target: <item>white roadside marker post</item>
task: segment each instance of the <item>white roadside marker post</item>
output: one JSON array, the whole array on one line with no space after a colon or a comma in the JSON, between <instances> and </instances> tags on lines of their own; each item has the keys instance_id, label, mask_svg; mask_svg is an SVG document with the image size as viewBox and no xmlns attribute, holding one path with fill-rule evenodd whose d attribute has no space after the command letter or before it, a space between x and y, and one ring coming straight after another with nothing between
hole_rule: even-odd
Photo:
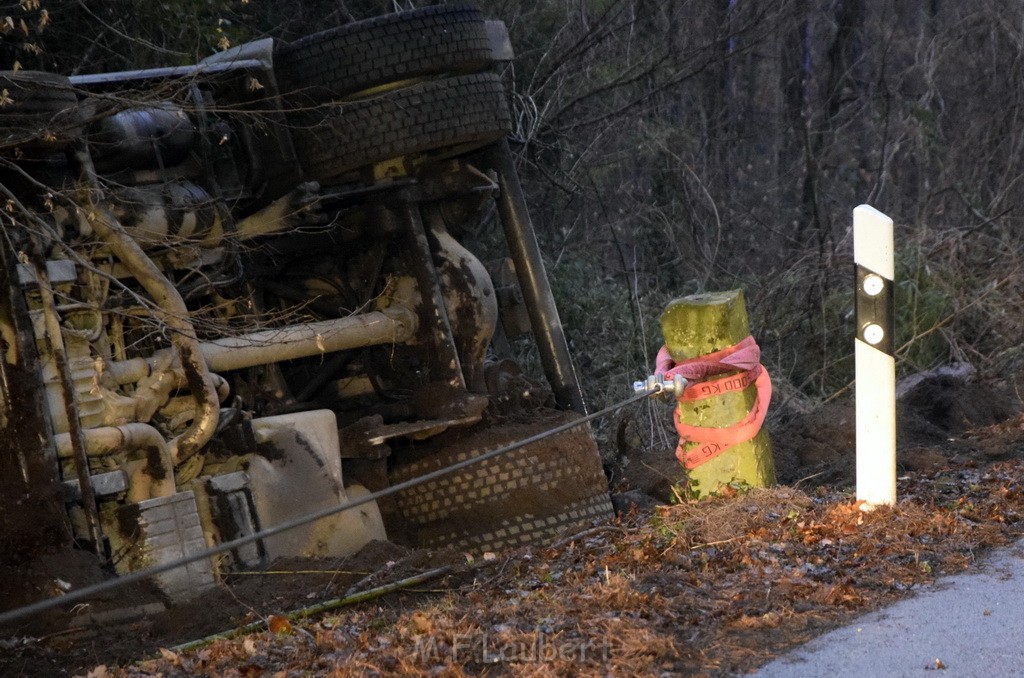
<instances>
[{"instance_id":1,"label":"white roadside marker post","mask_svg":"<svg viewBox=\"0 0 1024 678\"><path fill-rule=\"evenodd\" d=\"M893 282L894 278L894 240L892 219L868 205L860 205L853 210L854 256L856 275L856 314L857 334L855 342L856 452L856 496L866 511L880 505L893 505L896 499L896 440Z\"/></svg>"}]
</instances>

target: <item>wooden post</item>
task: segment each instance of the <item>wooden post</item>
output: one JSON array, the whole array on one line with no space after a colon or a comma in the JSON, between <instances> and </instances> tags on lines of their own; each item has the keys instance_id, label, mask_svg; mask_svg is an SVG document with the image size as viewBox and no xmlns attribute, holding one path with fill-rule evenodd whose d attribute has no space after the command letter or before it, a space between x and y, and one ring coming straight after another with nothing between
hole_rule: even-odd
<instances>
[{"instance_id":1,"label":"wooden post","mask_svg":"<svg viewBox=\"0 0 1024 678\"><path fill-rule=\"evenodd\" d=\"M743 290L693 295L672 301L661 316L661 326L667 349L674 360L680 361L705 355L727 348L741 341L750 334ZM775 484L775 469L770 440L766 430L762 429L753 439L733 446L689 472L690 487L696 496L704 496L735 480L757 488ZM741 422L755 403L756 389L752 383L746 389L700 400L678 403L675 414L683 423L703 427L725 427ZM685 449L695 447L696 443L689 443Z\"/></svg>"}]
</instances>

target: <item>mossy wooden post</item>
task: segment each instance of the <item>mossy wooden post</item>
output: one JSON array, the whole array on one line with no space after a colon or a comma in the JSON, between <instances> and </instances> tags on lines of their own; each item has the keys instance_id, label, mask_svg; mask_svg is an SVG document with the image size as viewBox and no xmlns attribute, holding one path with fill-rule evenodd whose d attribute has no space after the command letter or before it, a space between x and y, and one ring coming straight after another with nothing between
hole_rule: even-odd
<instances>
[{"instance_id":1,"label":"mossy wooden post","mask_svg":"<svg viewBox=\"0 0 1024 678\"><path fill-rule=\"evenodd\" d=\"M750 334L748 318L742 289L723 292L693 295L670 302L660 319L666 346L673 359L679 361L704 355L724 349L739 342ZM766 430L762 429L753 439L733 446L689 472L690 489L697 496L704 496L731 482L737 481L752 486L763 487L775 484L775 470L770 440ZM703 427L726 427L737 423L745 417L755 402L757 388L752 384L745 389L705 399L678 404L675 414L683 423ZM685 449L696 447L695 443L689 443Z\"/></svg>"}]
</instances>

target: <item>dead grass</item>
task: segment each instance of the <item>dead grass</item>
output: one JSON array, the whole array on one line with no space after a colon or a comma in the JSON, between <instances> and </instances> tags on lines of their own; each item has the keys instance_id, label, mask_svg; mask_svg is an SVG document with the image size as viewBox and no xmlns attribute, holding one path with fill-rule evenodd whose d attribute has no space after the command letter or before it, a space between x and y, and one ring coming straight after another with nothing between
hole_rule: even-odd
<instances>
[{"instance_id":1,"label":"dead grass","mask_svg":"<svg viewBox=\"0 0 1024 678\"><path fill-rule=\"evenodd\" d=\"M938 575L967 569L985 549L1007 543L1024 532L1024 462L1014 461L984 469L959 468L901 479L899 504L865 513L848 496L821 488L811 494L788 488L761 490L661 508L654 514L632 514L621 519L616 529L592 531L554 547L527 549L502 556L491 568L454 575L436 593L405 594L285 628L284 634L258 633L236 641L223 641L191 654L168 652L133 666L103 671L115 676L224 675L320 675L353 676L397 674L415 676L512 675L536 676L677 674L698 676L747 671L853 616L900 598Z\"/></svg>"},{"instance_id":2,"label":"dead grass","mask_svg":"<svg viewBox=\"0 0 1024 678\"><path fill-rule=\"evenodd\" d=\"M807 509L813 504L812 499L801 491L786 487L767 489L755 488L743 493L733 492L729 501L710 501L686 503L661 509L657 513L666 519L664 527L675 532L677 539L682 540L688 548L725 543L746 536L753 526L768 523Z\"/></svg>"}]
</instances>

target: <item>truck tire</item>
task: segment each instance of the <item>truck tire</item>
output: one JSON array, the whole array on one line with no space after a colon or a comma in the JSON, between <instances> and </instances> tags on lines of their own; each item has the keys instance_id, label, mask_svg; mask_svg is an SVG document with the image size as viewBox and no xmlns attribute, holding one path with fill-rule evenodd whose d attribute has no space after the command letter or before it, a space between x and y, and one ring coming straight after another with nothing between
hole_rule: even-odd
<instances>
[{"instance_id":1,"label":"truck tire","mask_svg":"<svg viewBox=\"0 0 1024 678\"><path fill-rule=\"evenodd\" d=\"M484 19L479 11L472 8L440 5L371 18L302 38L281 48L275 56L275 71L282 94L299 104L322 103L391 82L444 73L473 73L487 68L493 61Z\"/></svg>"},{"instance_id":2,"label":"truck tire","mask_svg":"<svg viewBox=\"0 0 1024 678\"><path fill-rule=\"evenodd\" d=\"M78 100L68 78L52 73L22 70L18 71L0 71L0 149L27 148L51 151L66 147L80 131L77 109Z\"/></svg>"},{"instance_id":3,"label":"truck tire","mask_svg":"<svg viewBox=\"0 0 1024 678\"><path fill-rule=\"evenodd\" d=\"M475 149L499 139L511 130L511 119L500 77L493 74L474 74L422 82L367 98L325 106L315 112L291 117L292 135L300 162L308 178L326 184L347 172L397 157L443 151L449 156Z\"/></svg>"},{"instance_id":4,"label":"truck tire","mask_svg":"<svg viewBox=\"0 0 1024 678\"><path fill-rule=\"evenodd\" d=\"M584 425L398 493L396 502L407 532L419 546L429 548L448 546L476 552L509 548L550 539L585 528L595 520L611 517L613 512L599 454L588 426ZM458 440L446 442L443 449L420 460L396 465L389 476L392 483L402 482L512 443L571 420L577 415L559 411L532 424L493 426Z\"/></svg>"},{"instance_id":5,"label":"truck tire","mask_svg":"<svg viewBox=\"0 0 1024 678\"><path fill-rule=\"evenodd\" d=\"M532 544L541 544L585 530L597 521L609 520L614 512L607 490L598 494L560 506L557 510L534 514L514 513L497 520L482 520L467 516L457 521L451 520L419 529L417 544L424 548L454 548L466 552L479 553L509 549Z\"/></svg>"}]
</instances>

